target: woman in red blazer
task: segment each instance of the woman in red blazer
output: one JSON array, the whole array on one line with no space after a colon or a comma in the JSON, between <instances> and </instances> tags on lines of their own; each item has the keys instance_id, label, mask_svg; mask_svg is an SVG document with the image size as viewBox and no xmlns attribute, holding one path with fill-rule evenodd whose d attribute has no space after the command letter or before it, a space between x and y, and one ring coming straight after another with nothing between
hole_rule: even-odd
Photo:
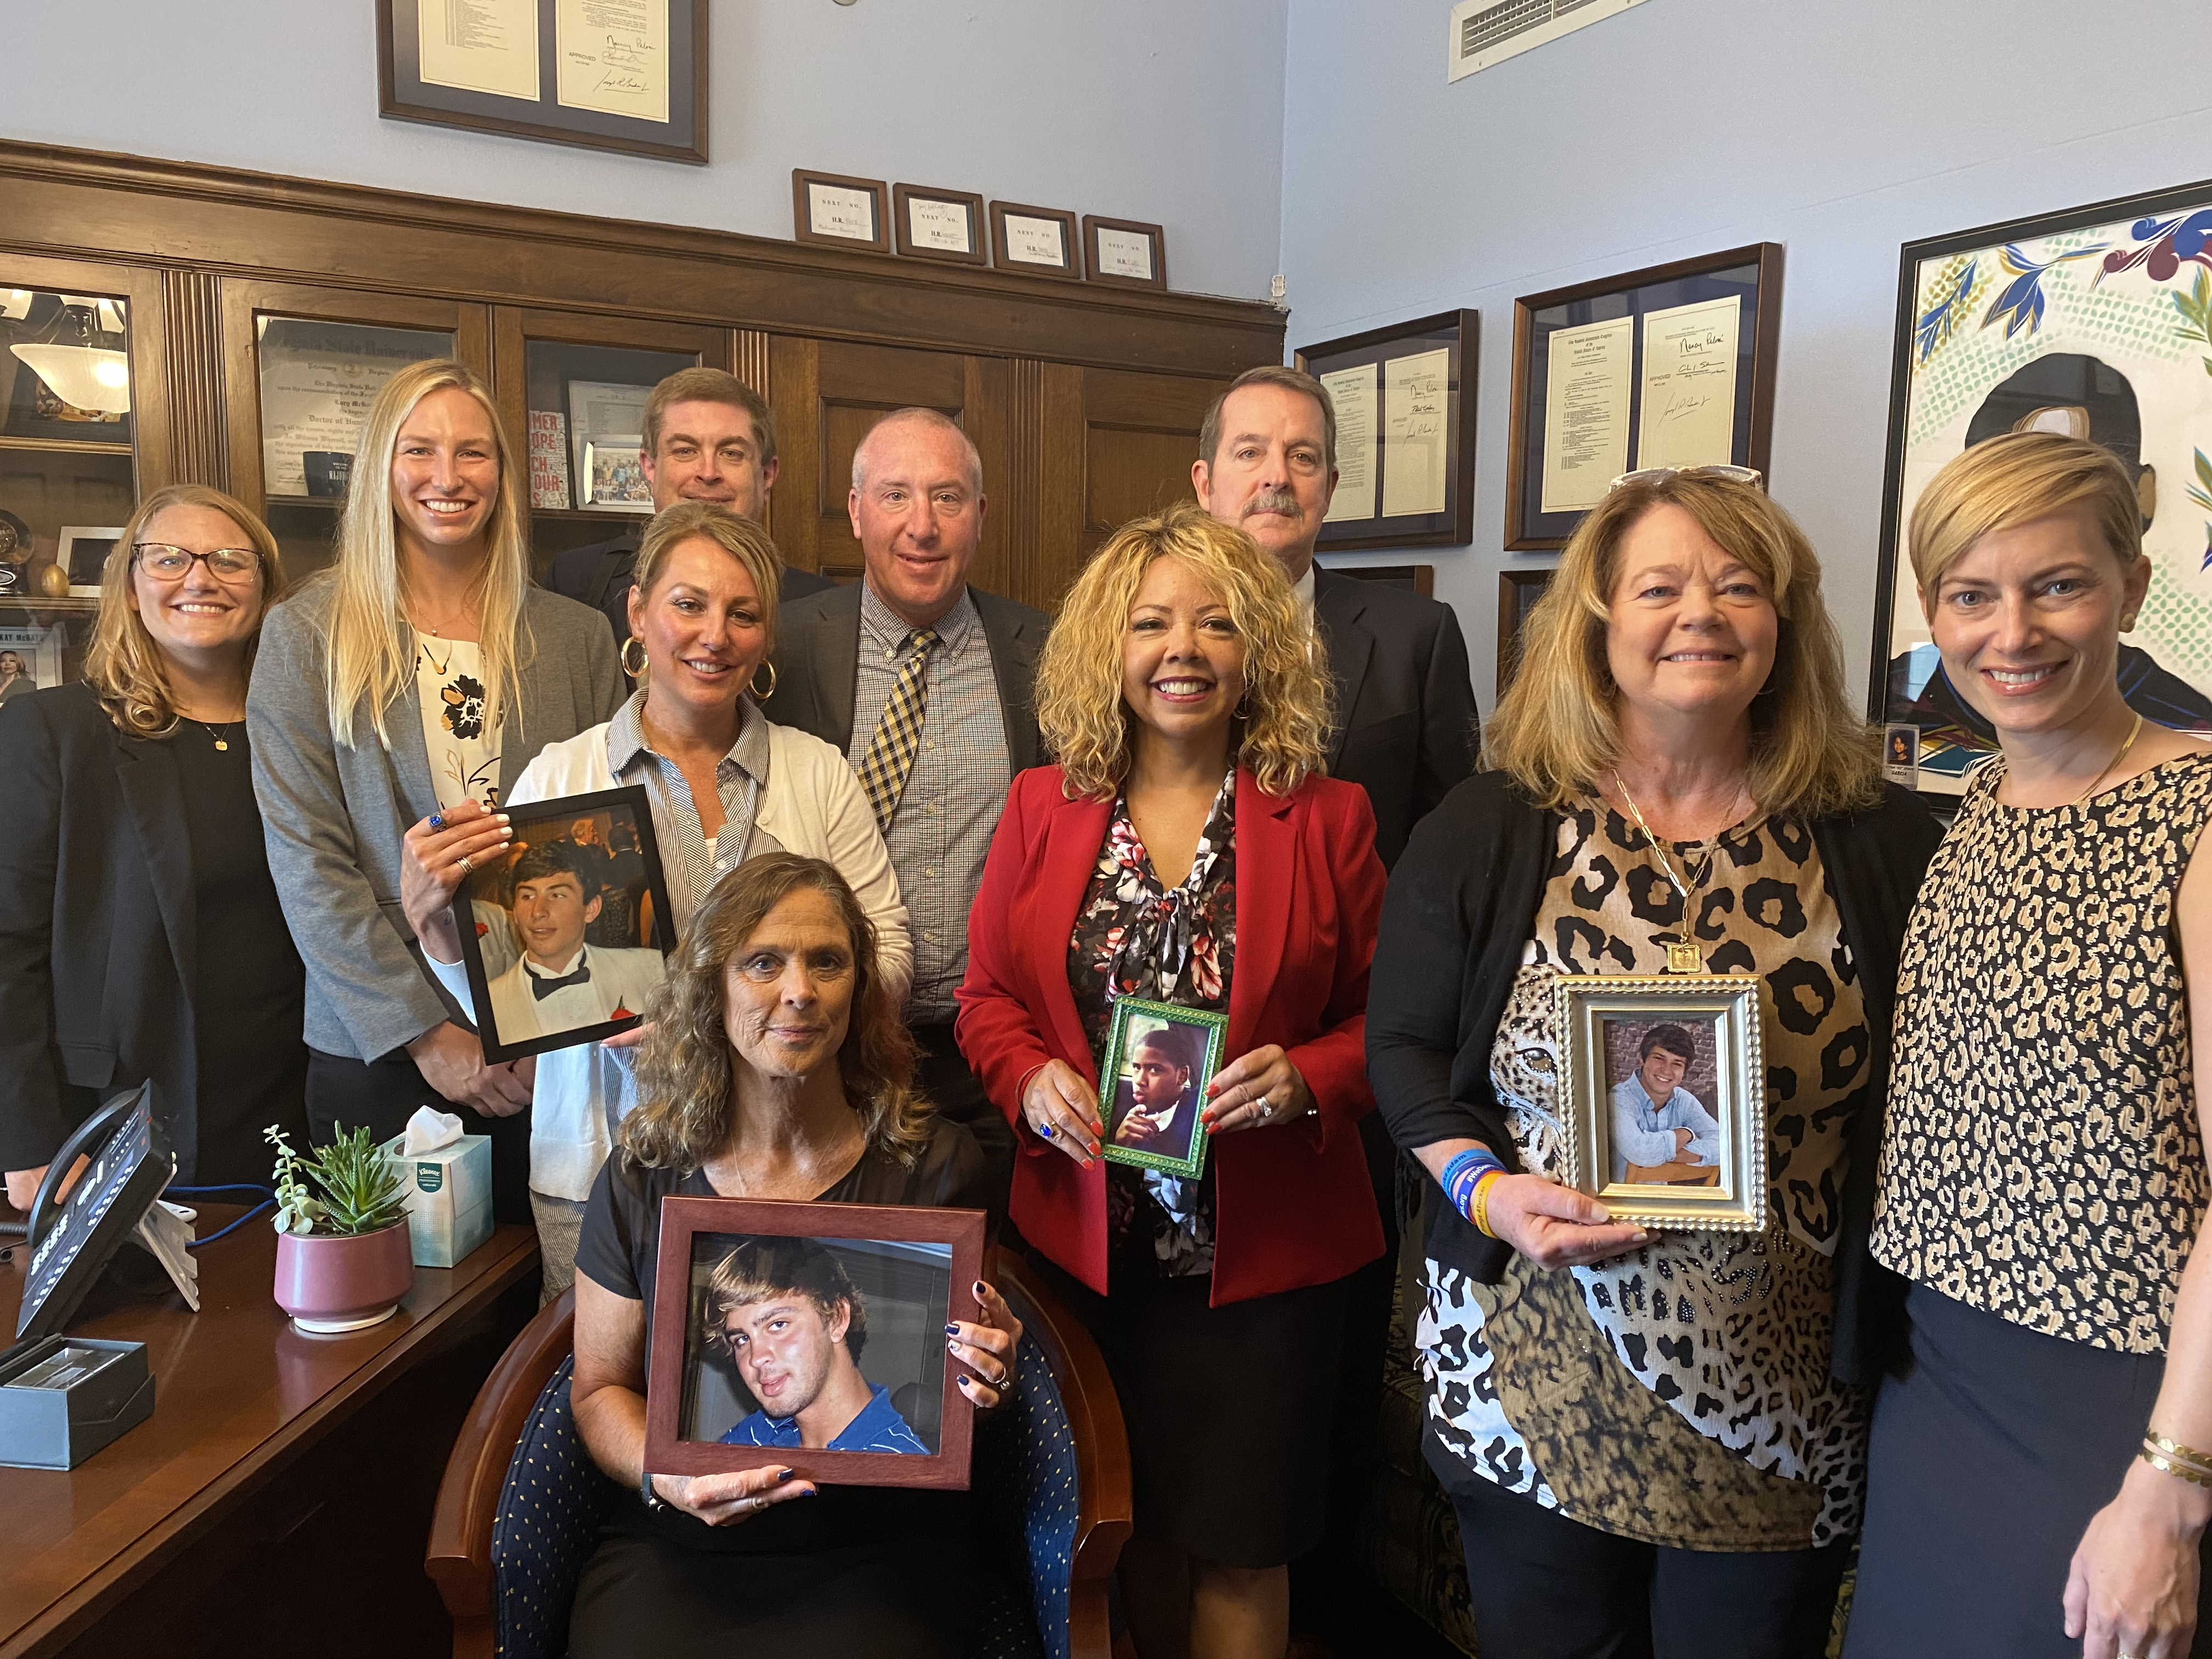
<instances>
[{"instance_id":1,"label":"woman in red blazer","mask_svg":"<svg viewBox=\"0 0 2212 1659\"><path fill-rule=\"evenodd\" d=\"M1079 576L1045 646L1037 674L1038 722L1059 762L1015 779L969 920L969 963L957 1030L962 1051L1018 1133L1011 1215L1103 1346L1121 1399L1134 1463L1136 1533L1123 1555L1122 1583L1139 1651L1281 1659L1288 1638L1288 1561L1319 1540L1324 1481L1313 1449L1327 1433L1347 1278L1384 1248L1356 1123L1374 1104L1364 1073L1364 1005L1384 880L1365 793L1319 775L1329 722L1329 684L1306 616L1277 563L1246 536L1186 504L1118 531ZM1226 1060L1200 1094L1208 1159L1198 1180L1103 1161L1098 1072L1116 1000L1127 995L1227 1012Z\"/></svg>"}]
</instances>

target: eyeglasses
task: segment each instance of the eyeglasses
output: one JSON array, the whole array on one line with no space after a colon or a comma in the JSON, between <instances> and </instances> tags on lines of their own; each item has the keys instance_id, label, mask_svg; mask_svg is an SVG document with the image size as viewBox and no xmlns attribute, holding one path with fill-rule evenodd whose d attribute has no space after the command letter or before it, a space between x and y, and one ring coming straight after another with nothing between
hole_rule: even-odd
<instances>
[{"instance_id":1,"label":"eyeglasses","mask_svg":"<svg viewBox=\"0 0 2212 1659\"><path fill-rule=\"evenodd\" d=\"M1763 475L1759 470L1742 466L1717 464L1686 467L1662 466L1639 469L1615 477L1608 486L1608 493L1626 486L1656 482L1671 476L1716 477L1757 487L1763 485Z\"/></svg>"},{"instance_id":2,"label":"eyeglasses","mask_svg":"<svg viewBox=\"0 0 2212 1659\"><path fill-rule=\"evenodd\" d=\"M182 580L195 562L204 561L216 579L227 582L243 581L258 571L261 556L252 548L222 548L203 554L170 544L142 542L132 548L137 567L163 580Z\"/></svg>"}]
</instances>

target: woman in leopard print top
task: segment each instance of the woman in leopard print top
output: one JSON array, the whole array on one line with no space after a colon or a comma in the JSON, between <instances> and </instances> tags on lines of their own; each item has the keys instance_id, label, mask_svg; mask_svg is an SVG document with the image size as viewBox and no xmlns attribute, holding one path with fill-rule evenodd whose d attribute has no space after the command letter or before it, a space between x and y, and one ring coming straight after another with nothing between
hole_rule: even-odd
<instances>
[{"instance_id":1,"label":"woman in leopard print top","mask_svg":"<svg viewBox=\"0 0 2212 1659\"><path fill-rule=\"evenodd\" d=\"M2193 1016L2212 1016L2212 871L2196 872L2193 856L2212 808L2212 749L2132 715L2115 680L2117 653L2152 580L2132 469L2098 446L2026 431L1975 446L1932 479L1915 507L1909 540L1923 605L1949 685L1994 727L2002 752L1976 772L1915 910L1900 970L1893 1107L1880 1164L1874 1255L1910 1283L1911 1363L1883 1384L1875 1418L1866 1536L1847 1654L2177 1656L2190 1652L2211 1492L2137 1458L2146 1431L2212 1449L2212 1260L2196 1249L2208 1202L2202 1108L2212 1045L2191 1045Z\"/></svg>"}]
</instances>

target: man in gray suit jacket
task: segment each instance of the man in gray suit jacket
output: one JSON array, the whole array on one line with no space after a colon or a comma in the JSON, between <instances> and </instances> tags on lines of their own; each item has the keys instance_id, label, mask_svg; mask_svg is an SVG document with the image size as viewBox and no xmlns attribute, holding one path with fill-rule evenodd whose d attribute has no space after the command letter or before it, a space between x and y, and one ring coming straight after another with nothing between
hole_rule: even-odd
<instances>
[{"instance_id":1,"label":"man in gray suit jacket","mask_svg":"<svg viewBox=\"0 0 2212 1659\"><path fill-rule=\"evenodd\" d=\"M1034 668L1049 623L1043 613L968 586L986 512L979 453L957 425L933 410L908 409L884 416L855 449L848 512L864 554L864 581L791 603L780 617L774 695L764 706L771 720L807 732L845 751L875 810L908 910L915 962L907 1018L924 1052L919 1080L941 1112L970 1127L991 1163L1001 1212L1015 1155L1012 1135L953 1043L954 994L966 972L966 921L1012 775L1042 762L1033 702Z\"/></svg>"}]
</instances>

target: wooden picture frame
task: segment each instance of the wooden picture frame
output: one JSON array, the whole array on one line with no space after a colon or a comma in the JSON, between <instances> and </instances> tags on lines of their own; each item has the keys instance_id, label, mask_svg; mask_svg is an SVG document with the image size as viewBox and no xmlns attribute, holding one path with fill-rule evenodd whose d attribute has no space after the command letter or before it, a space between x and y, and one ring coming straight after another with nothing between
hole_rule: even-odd
<instances>
[{"instance_id":1,"label":"wooden picture frame","mask_svg":"<svg viewBox=\"0 0 2212 1659\"><path fill-rule=\"evenodd\" d=\"M890 199L889 187L884 181L795 168L793 173L794 239L801 242L882 253L891 252ZM824 211L825 204L811 193L817 185L826 191L860 192L869 198L868 212L872 234L866 237L822 228L823 225L841 222L833 213ZM825 205L839 210L849 210L850 203L835 203ZM841 221L858 228L849 217Z\"/></svg>"},{"instance_id":2,"label":"wooden picture frame","mask_svg":"<svg viewBox=\"0 0 2212 1659\"><path fill-rule=\"evenodd\" d=\"M1501 571L1499 578L1495 663L1497 695L1502 697L1519 663L1522 639L1529 611L1548 587L1557 573L1556 565L1545 568Z\"/></svg>"},{"instance_id":3,"label":"wooden picture frame","mask_svg":"<svg viewBox=\"0 0 2212 1659\"><path fill-rule=\"evenodd\" d=\"M1083 250L1088 283L1164 292L1168 287L1164 228L1158 224L1085 215L1083 218ZM1131 274L1129 240L1143 239L1150 247L1146 258L1146 275Z\"/></svg>"},{"instance_id":4,"label":"wooden picture frame","mask_svg":"<svg viewBox=\"0 0 2212 1659\"><path fill-rule=\"evenodd\" d=\"M418 0L376 0L379 114L386 118L489 132L541 142L616 151L699 166L708 163L708 0L653 0L665 10L662 39L598 40L591 54L562 51L557 0L536 0L534 65L523 42L511 53L483 52L476 64L459 57L439 69L445 79L427 79ZM656 54L662 59L658 75L648 67ZM624 80L635 80L636 93L625 93ZM623 112L623 103L635 104L640 112Z\"/></svg>"},{"instance_id":5,"label":"wooden picture frame","mask_svg":"<svg viewBox=\"0 0 2212 1659\"><path fill-rule=\"evenodd\" d=\"M1306 346L1294 353L1294 365L1323 381L1338 407L1336 462L1340 477L1316 544L1316 551L1472 543L1480 313L1462 308ZM1393 477L1393 455L1401 458L1400 471Z\"/></svg>"},{"instance_id":6,"label":"wooden picture frame","mask_svg":"<svg viewBox=\"0 0 2212 1659\"><path fill-rule=\"evenodd\" d=\"M1084 280L1083 238L1078 216L1072 211L994 200L988 206L994 268L1058 280L1079 282ZM1060 228L1060 258L1055 264L1022 254L1034 251L1034 234L1024 236L1025 226L1009 226L1008 220L1048 222Z\"/></svg>"},{"instance_id":7,"label":"wooden picture frame","mask_svg":"<svg viewBox=\"0 0 2212 1659\"><path fill-rule=\"evenodd\" d=\"M984 199L981 193L912 185L902 183L893 186L893 225L895 246L899 256L981 266L989 264ZM963 222L964 246L957 247L916 240L914 234L914 209L917 204L930 208L957 210Z\"/></svg>"},{"instance_id":8,"label":"wooden picture frame","mask_svg":"<svg viewBox=\"0 0 2212 1659\"><path fill-rule=\"evenodd\" d=\"M1662 462L1643 457L1655 452L1680 465L1734 464L1769 474L1782 283L1783 245L1762 242L1526 296L1516 301L1504 543L1509 550L1558 550L1616 476ZM1647 350L1655 333L1694 325L1700 318L1723 319L1735 347L1694 367L1715 378L1692 386L1679 357L1664 363ZM1547 471L1553 337L1563 333L1561 397L1577 404L1577 431L1559 446L1556 472ZM1728 454L1704 453L1686 440L1680 460L1661 435L1662 427L1695 435L1717 419L1697 413L1715 402L1725 374ZM1646 429L1644 394L1654 386L1670 401ZM1691 350L1690 343L1668 341L1668 349ZM1547 480L1556 487L1547 509Z\"/></svg>"},{"instance_id":9,"label":"wooden picture frame","mask_svg":"<svg viewBox=\"0 0 2212 1659\"><path fill-rule=\"evenodd\" d=\"M781 1465L822 1484L965 1490L969 1485L974 1406L954 1380L966 1370L948 1352L941 1327L981 1316L973 1286L981 1278L986 1217L982 1211L672 1196L663 1200L647 1375L645 1466L656 1474L694 1475ZM811 1399L777 1419L732 1354L718 1361L708 1289L717 1264L733 1262L732 1272L805 1278L807 1284L778 1287L819 1295L842 1284L864 1305L880 1297L898 1303L901 1319L872 1316L867 1347L850 1362L878 1397L830 1439L854 1431L882 1442L905 1436L922 1449L853 1449L785 1443ZM902 1357L885 1341L891 1328L921 1335Z\"/></svg>"}]
</instances>

